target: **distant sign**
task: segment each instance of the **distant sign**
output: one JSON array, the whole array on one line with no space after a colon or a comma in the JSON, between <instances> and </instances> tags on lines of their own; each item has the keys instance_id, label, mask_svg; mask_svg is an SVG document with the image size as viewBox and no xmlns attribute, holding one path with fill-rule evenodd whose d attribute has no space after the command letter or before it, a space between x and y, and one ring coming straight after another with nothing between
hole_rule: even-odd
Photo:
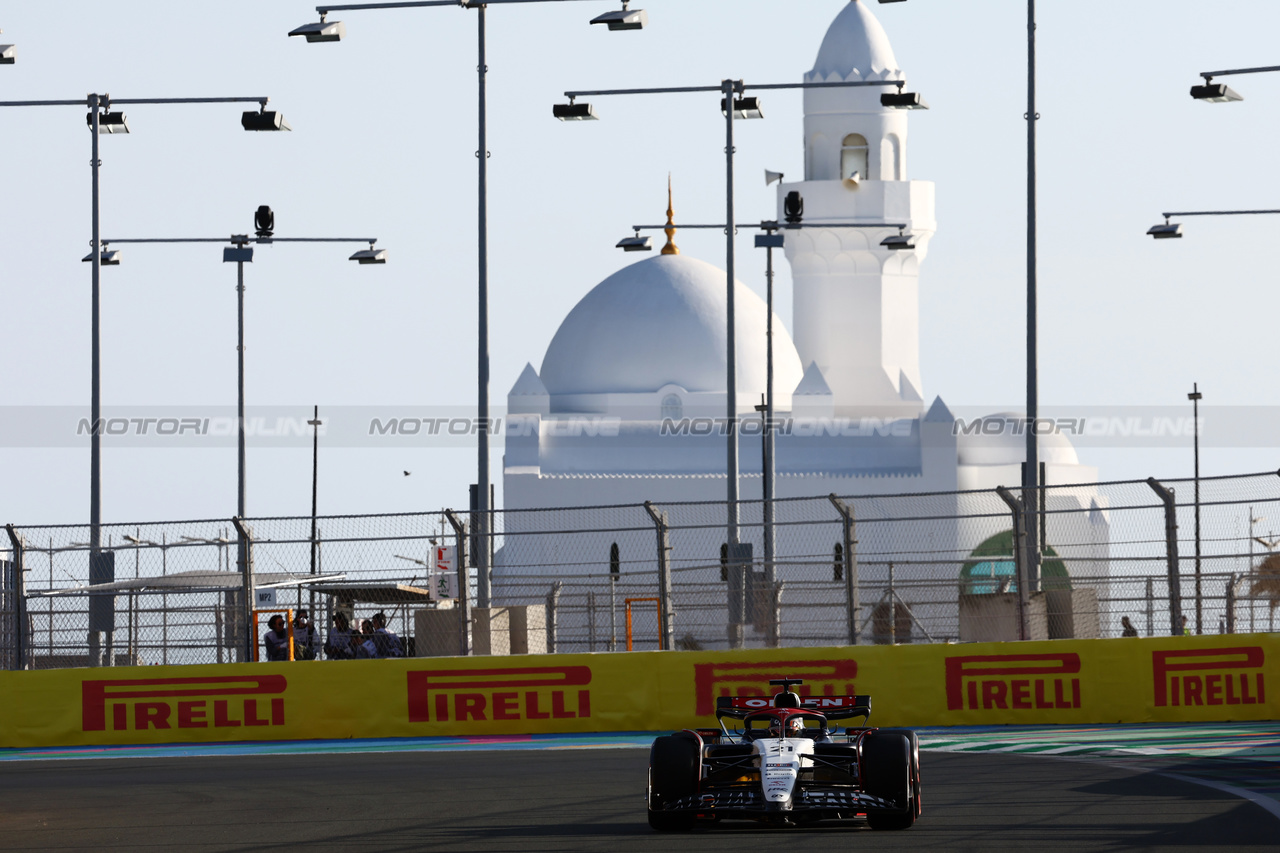
<instances>
[{"instance_id":1,"label":"distant sign","mask_svg":"<svg viewBox=\"0 0 1280 853\"><path fill-rule=\"evenodd\" d=\"M437 546L433 549L434 565L434 570L430 572L428 589L433 600L456 599L458 595L457 588L457 571L456 546L449 546Z\"/></svg>"},{"instance_id":2,"label":"distant sign","mask_svg":"<svg viewBox=\"0 0 1280 853\"><path fill-rule=\"evenodd\" d=\"M256 607L260 609L265 608L272 608L277 606L277 591L274 587L267 589L255 589L255 597Z\"/></svg>"}]
</instances>

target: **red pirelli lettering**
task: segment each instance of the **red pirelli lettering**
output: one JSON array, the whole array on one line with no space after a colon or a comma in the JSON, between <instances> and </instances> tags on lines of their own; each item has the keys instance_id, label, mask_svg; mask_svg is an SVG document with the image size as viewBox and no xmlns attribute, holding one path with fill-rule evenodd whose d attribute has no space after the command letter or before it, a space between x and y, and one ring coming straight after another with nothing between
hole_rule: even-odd
<instances>
[{"instance_id":1,"label":"red pirelli lettering","mask_svg":"<svg viewBox=\"0 0 1280 853\"><path fill-rule=\"evenodd\" d=\"M408 716L410 722L448 722L452 706L452 721L489 720L548 719L552 717L589 716L590 701L587 689L577 690L577 713L570 709L565 696L571 692L566 688L586 688L593 678L589 666L562 666L558 667L497 667L489 669L415 670L406 674ZM520 690L511 688L543 688Z\"/></svg>"},{"instance_id":2,"label":"red pirelli lettering","mask_svg":"<svg viewBox=\"0 0 1280 853\"><path fill-rule=\"evenodd\" d=\"M82 682L82 731L102 731L106 729L107 704L112 704L113 728L119 730L126 728L127 704L133 700L152 700L135 703L134 720L136 728L142 728L139 722L144 720L148 726L168 727L168 719L172 709L168 701L233 696L267 696L283 694L288 686L285 676L276 674L247 676L132 679L91 679ZM158 704L169 710L162 712L155 710L137 711L138 707L154 708ZM226 700L221 700L224 711Z\"/></svg>"},{"instance_id":3,"label":"red pirelli lettering","mask_svg":"<svg viewBox=\"0 0 1280 853\"><path fill-rule=\"evenodd\" d=\"M1153 702L1156 707L1237 704L1252 704L1265 702L1263 667L1265 662L1264 649L1258 646L1162 650L1152 652ZM1256 697L1248 691L1250 674L1255 676ZM1242 669L1259 670L1255 673L1236 673L1232 671ZM1235 689L1236 683L1242 686L1238 694Z\"/></svg>"},{"instance_id":4,"label":"red pirelli lettering","mask_svg":"<svg viewBox=\"0 0 1280 853\"><path fill-rule=\"evenodd\" d=\"M1062 708L1079 707L1079 679L1071 679L1073 697L1066 697L1062 677L1081 672L1080 656L1075 653L957 656L945 658L944 671L948 710L960 710L966 707L973 709L1013 708L1028 709L1032 707L1030 699L1034 694L1036 708L1055 707ZM1046 687L1051 681L1054 685L1054 696L1052 702L1046 695ZM1042 676L1035 680L1026 676ZM1009 698L1011 690L1013 694L1012 704Z\"/></svg>"}]
</instances>

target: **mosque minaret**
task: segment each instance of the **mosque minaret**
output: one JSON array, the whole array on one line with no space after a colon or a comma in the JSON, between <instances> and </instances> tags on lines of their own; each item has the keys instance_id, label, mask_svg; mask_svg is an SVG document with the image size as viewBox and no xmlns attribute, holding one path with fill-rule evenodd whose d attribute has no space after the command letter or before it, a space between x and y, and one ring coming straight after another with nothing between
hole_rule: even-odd
<instances>
[{"instance_id":1,"label":"mosque minaret","mask_svg":"<svg viewBox=\"0 0 1280 853\"><path fill-rule=\"evenodd\" d=\"M880 96L892 86L805 89L805 180L779 186L779 219L783 219L785 197L797 191L804 200L804 229L787 232L786 249L794 284L793 338L804 366L815 365L832 392L835 414L918 413L923 404L919 357L919 268L935 228L933 183L907 179L908 110L882 107ZM805 82L905 81L885 32L863 2L847 4L826 33L813 69L805 77ZM898 229L814 227L824 223L902 223L914 238L914 250L884 248L879 243Z\"/></svg>"}]
</instances>

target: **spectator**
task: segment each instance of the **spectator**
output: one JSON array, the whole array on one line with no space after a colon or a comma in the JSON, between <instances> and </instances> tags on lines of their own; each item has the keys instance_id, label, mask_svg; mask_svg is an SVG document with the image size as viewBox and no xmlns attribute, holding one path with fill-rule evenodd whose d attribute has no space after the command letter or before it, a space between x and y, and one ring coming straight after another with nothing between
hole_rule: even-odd
<instances>
[{"instance_id":1,"label":"spectator","mask_svg":"<svg viewBox=\"0 0 1280 853\"><path fill-rule=\"evenodd\" d=\"M355 651L352 646L353 633L346 616L341 612L335 612L333 618L334 625L330 630L328 640L325 646L325 653L329 659L350 659L355 657Z\"/></svg>"},{"instance_id":2,"label":"spectator","mask_svg":"<svg viewBox=\"0 0 1280 853\"><path fill-rule=\"evenodd\" d=\"M293 622L293 630L295 654L295 660L314 660L317 656L317 640L315 628L309 621L309 611L305 609L300 609Z\"/></svg>"},{"instance_id":3,"label":"spectator","mask_svg":"<svg viewBox=\"0 0 1280 853\"><path fill-rule=\"evenodd\" d=\"M365 659L378 657L378 651L372 621L364 620L361 626L361 634L353 639L357 658Z\"/></svg>"},{"instance_id":4,"label":"spectator","mask_svg":"<svg viewBox=\"0 0 1280 853\"><path fill-rule=\"evenodd\" d=\"M373 617L374 635L379 657L404 657L404 649L400 638L386 627L386 619L384 613L378 612Z\"/></svg>"},{"instance_id":5,"label":"spectator","mask_svg":"<svg viewBox=\"0 0 1280 853\"><path fill-rule=\"evenodd\" d=\"M1188 618L1186 615L1182 615L1180 621L1181 633L1185 636L1191 636L1191 631L1188 622Z\"/></svg>"},{"instance_id":6,"label":"spectator","mask_svg":"<svg viewBox=\"0 0 1280 853\"><path fill-rule=\"evenodd\" d=\"M1131 623L1130 619L1127 615L1122 617L1122 637L1139 637L1138 629Z\"/></svg>"},{"instance_id":7,"label":"spectator","mask_svg":"<svg viewBox=\"0 0 1280 853\"><path fill-rule=\"evenodd\" d=\"M287 661L289 657L288 643L289 639L285 627L285 621L283 616L275 613L268 621L269 630L263 637L264 644L268 661Z\"/></svg>"}]
</instances>

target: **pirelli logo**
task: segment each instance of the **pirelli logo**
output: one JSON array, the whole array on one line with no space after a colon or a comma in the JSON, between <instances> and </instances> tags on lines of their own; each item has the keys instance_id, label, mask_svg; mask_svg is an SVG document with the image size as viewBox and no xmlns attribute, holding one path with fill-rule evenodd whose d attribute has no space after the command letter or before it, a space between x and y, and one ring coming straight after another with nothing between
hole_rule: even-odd
<instances>
[{"instance_id":1,"label":"pirelli logo","mask_svg":"<svg viewBox=\"0 0 1280 853\"><path fill-rule=\"evenodd\" d=\"M1017 710L1081 708L1080 678L1081 662L1077 653L1054 653L1047 654L986 655L947 657L945 663L945 673L948 710L989 710L1000 709Z\"/></svg>"},{"instance_id":2,"label":"pirelli logo","mask_svg":"<svg viewBox=\"0 0 1280 853\"><path fill-rule=\"evenodd\" d=\"M857 674L857 662L852 659L818 661L803 660L768 662L735 662L695 664L696 716L712 716L715 712L717 696L772 696L778 689L769 685L770 679L799 678L805 682L797 691L803 696L839 696L856 694L854 680Z\"/></svg>"},{"instance_id":3,"label":"pirelli logo","mask_svg":"<svg viewBox=\"0 0 1280 853\"><path fill-rule=\"evenodd\" d=\"M588 666L565 666L411 671L407 673L409 722L504 721L586 718L591 717L591 695L588 687L593 677Z\"/></svg>"},{"instance_id":4,"label":"pirelli logo","mask_svg":"<svg viewBox=\"0 0 1280 853\"><path fill-rule=\"evenodd\" d=\"M1154 700L1155 707L1243 705L1265 704L1264 649L1258 646L1156 651L1152 653Z\"/></svg>"},{"instance_id":5,"label":"pirelli logo","mask_svg":"<svg viewBox=\"0 0 1280 853\"><path fill-rule=\"evenodd\" d=\"M87 680L82 683L82 730L88 732L110 730L123 731L281 726L285 724L285 696L287 681L284 675L260 675L256 676Z\"/></svg>"}]
</instances>

